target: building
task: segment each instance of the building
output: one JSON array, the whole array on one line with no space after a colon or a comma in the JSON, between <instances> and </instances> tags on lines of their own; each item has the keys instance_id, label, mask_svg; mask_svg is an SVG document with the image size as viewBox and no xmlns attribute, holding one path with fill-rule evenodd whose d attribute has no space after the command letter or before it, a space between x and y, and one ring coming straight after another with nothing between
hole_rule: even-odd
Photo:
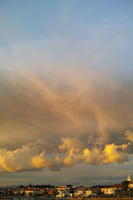
<instances>
[{"instance_id":1,"label":"building","mask_svg":"<svg viewBox=\"0 0 133 200\"><path fill-rule=\"evenodd\" d=\"M128 175L127 180L129 182L133 181L132 180L130 175Z\"/></svg>"},{"instance_id":2,"label":"building","mask_svg":"<svg viewBox=\"0 0 133 200\"><path fill-rule=\"evenodd\" d=\"M128 188L133 188L133 183L132 179L130 175L128 175L127 180L129 183L128 184Z\"/></svg>"},{"instance_id":3,"label":"building","mask_svg":"<svg viewBox=\"0 0 133 200\"><path fill-rule=\"evenodd\" d=\"M122 184L114 184L112 185L103 187L102 189L101 187L101 192L107 195L114 195L116 191L117 190L121 190L122 186Z\"/></svg>"},{"instance_id":4,"label":"building","mask_svg":"<svg viewBox=\"0 0 133 200\"><path fill-rule=\"evenodd\" d=\"M93 194L92 190L88 188L87 190L86 188L85 194L87 197L91 196Z\"/></svg>"},{"instance_id":5,"label":"building","mask_svg":"<svg viewBox=\"0 0 133 200\"><path fill-rule=\"evenodd\" d=\"M80 186L78 187L77 187L75 191L74 196L79 197L84 195L85 193L86 188L84 186Z\"/></svg>"},{"instance_id":6,"label":"building","mask_svg":"<svg viewBox=\"0 0 133 200\"><path fill-rule=\"evenodd\" d=\"M22 191L24 192L26 196L33 195L34 191L34 189L32 188L27 188Z\"/></svg>"},{"instance_id":7,"label":"building","mask_svg":"<svg viewBox=\"0 0 133 200\"><path fill-rule=\"evenodd\" d=\"M107 187L101 188L101 192L107 195L114 195L115 193L116 188L109 186L111 187Z\"/></svg>"}]
</instances>

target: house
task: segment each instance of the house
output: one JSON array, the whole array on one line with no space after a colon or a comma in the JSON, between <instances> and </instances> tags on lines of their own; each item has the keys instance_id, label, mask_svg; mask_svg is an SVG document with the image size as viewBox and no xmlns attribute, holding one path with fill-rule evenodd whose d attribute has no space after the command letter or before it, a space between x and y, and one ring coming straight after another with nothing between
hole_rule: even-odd
<instances>
[{"instance_id":1,"label":"house","mask_svg":"<svg viewBox=\"0 0 133 200\"><path fill-rule=\"evenodd\" d=\"M87 190L86 188L85 195L86 197L87 195L87 197L92 195L93 194L92 190L88 188Z\"/></svg>"},{"instance_id":2,"label":"house","mask_svg":"<svg viewBox=\"0 0 133 200\"><path fill-rule=\"evenodd\" d=\"M55 188L50 188L47 190L47 194L50 196L52 196L56 195L57 191Z\"/></svg>"},{"instance_id":3,"label":"house","mask_svg":"<svg viewBox=\"0 0 133 200\"><path fill-rule=\"evenodd\" d=\"M133 181L128 184L128 188L133 188Z\"/></svg>"},{"instance_id":4,"label":"house","mask_svg":"<svg viewBox=\"0 0 133 200\"><path fill-rule=\"evenodd\" d=\"M127 178L128 184L128 188L133 188L133 182L130 175L129 174Z\"/></svg>"},{"instance_id":5,"label":"house","mask_svg":"<svg viewBox=\"0 0 133 200\"><path fill-rule=\"evenodd\" d=\"M58 194L56 194L56 198L62 198L66 197L66 192L64 191L58 191Z\"/></svg>"},{"instance_id":6,"label":"house","mask_svg":"<svg viewBox=\"0 0 133 200\"><path fill-rule=\"evenodd\" d=\"M34 189L32 188L27 188L22 191L24 192L26 196L32 195L34 191Z\"/></svg>"},{"instance_id":7,"label":"house","mask_svg":"<svg viewBox=\"0 0 133 200\"><path fill-rule=\"evenodd\" d=\"M103 187L102 189L101 187L101 192L107 195L114 195L116 190L118 190L122 188L122 184L114 184L112 185Z\"/></svg>"},{"instance_id":8,"label":"house","mask_svg":"<svg viewBox=\"0 0 133 200\"><path fill-rule=\"evenodd\" d=\"M74 196L81 196L85 194L85 192L86 188L83 186L79 186L75 191Z\"/></svg>"},{"instance_id":9,"label":"house","mask_svg":"<svg viewBox=\"0 0 133 200\"><path fill-rule=\"evenodd\" d=\"M107 195L112 195L113 194L114 196L115 192L115 188L109 187L103 187L105 188L101 188L101 192Z\"/></svg>"}]
</instances>

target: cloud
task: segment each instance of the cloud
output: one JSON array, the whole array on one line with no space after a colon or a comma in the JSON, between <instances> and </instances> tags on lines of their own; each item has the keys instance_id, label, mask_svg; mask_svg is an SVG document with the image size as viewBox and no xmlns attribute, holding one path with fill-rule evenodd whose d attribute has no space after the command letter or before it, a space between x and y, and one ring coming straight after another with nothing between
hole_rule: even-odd
<instances>
[{"instance_id":1,"label":"cloud","mask_svg":"<svg viewBox=\"0 0 133 200\"><path fill-rule=\"evenodd\" d=\"M112 42L111 47L104 43L104 38L101 36L104 31L105 36L108 36L109 32L107 24L103 24L101 29L99 25L98 38L102 39L95 40L97 37L97 31L93 29L91 33L91 42L89 37L86 43L71 43L62 38L58 38L51 40L47 40L35 41L29 44L25 43L13 44L8 49L4 48L4 52L1 57L0 79L0 162L1 172L5 171L9 171L13 172L27 170L38 170L44 168L49 168L53 170L58 170L62 168L69 167L79 163L86 163L96 165L119 163L129 160L132 152L133 106L133 92L132 81L130 77L132 74L132 69L129 77L124 75L126 69L121 67L121 58L129 41L127 31L123 32L118 26L119 34L113 33ZM122 41L126 41L121 46L120 54L118 54L113 45L119 49L117 42L116 42L120 34L122 39L118 41L120 45ZM109 48L107 53L105 47ZM107 42L109 37L106 37ZM94 38L93 31L95 32Z\"/></svg>"},{"instance_id":2,"label":"cloud","mask_svg":"<svg viewBox=\"0 0 133 200\"><path fill-rule=\"evenodd\" d=\"M125 133L125 135L127 139L128 140L132 142L133 142L133 131L131 130L126 130Z\"/></svg>"},{"instance_id":3,"label":"cloud","mask_svg":"<svg viewBox=\"0 0 133 200\"><path fill-rule=\"evenodd\" d=\"M36 151L36 147L32 146L32 144L30 144L28 145L22 146L22 147L12 151L11 150L1 149L0 150L0 166L1 172L6 171L10 172L14 172L18 171L27 170L31 169L31 165L30 164L33 153L37 152Z\"/></svg>"},{"instance_id":4,"label":"cloud","mask_svg":"<svg viewBox=\"0 0 133 200\"><path fill-rule=\"evenodd\" d=\"M38 170L44 168L48 168L52 170L60 170L61 168L73 166L74 164L81 163L86 163L94 165L108 164L113 163L117 163L123 162L127 160L127 155L124 151L127 147L129 145L120 145L120 146L113 144L108 144L103 147L98 147L90 148L84 147L80 141L74 138L64 138L60 141L61 143L58 147L57 152L54 152L52 148L50 153L47 152L44 147L39 148L40 143L31 143L23 146L15 150L0 149L0 172L16 172L30 170Z\"/></svg>"},{"instance_id":5,"label":"cloud","mask_svg":"<svg viewBox=\"0 0 133 200\"><path fill-rule=\"evenodd\" d=\"M127 157L125 153L124 154L124 150L128 147L128 144L125 145L125 144L119 146L114 144L109 144L105 146L104 153L105 158L104 159L103 163L108 163L106 164L111 163L117 162L119 163L124 161L127 160Z\"/></svg>"},{"instance_id":6,"label":"cloud","mask_svg":"<svg viewBox=\"0 0 133 200\"><path fill-rule=\"evenodd\" d=\"M1 90L2 88L0 103L1 101L1 142L0 163L1 171L11 171L13 172L25 170L32 170L45 168L49 168L53 170L58 170L64 167L69 167L75 164L84 162L90 164L98 165L103 164L118 163L126 161L128 157L129 146L132 154L129 142L132 143L132 133L128 127L132 128L132 101L133 97L131 92L132 88L128 88L121 81L120 83L112 86L113 79L107 80L104 74L100 75L90 70L83 69L80 75L80 70L74 74L75 70L68 69L64 74L64 80L57 80L56 75L53 81L46 79L45 75L41 77L38 76L32 72L20 68L15 71L16 73L1 79ZM93 79L87 79L86 73L88 77L93 73ZM120 140L115 140L117 136ZM25 166L25 160L27 160L27 164ZM34 141L40 141L37 143ZM34 144L33 146L29 144Z\"/></svg>"}]
</instances>

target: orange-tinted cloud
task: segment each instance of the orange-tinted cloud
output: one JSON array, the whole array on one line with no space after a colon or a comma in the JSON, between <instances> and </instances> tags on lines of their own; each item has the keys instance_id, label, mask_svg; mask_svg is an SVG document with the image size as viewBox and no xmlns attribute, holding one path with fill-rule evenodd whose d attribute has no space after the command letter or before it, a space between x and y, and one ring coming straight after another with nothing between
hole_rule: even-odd
<instances>
[{"instance_id":1,"label":"orange-tinted cloud","mask_svg":"<svg viewBox=\"0 0 133 200\"><path fill-rule=\"evenodd\" d=\"M0 143L1 147L0 156L0 163L1 171L17 171L33 169L40 169L44 167L57 170L63 167L68 167L80 162L92 164L109 164L115 162L122 162L128 160L129 148L131 155L133 120L133 102L132 81L127 80L126 84L121 78L115 78L115 69L107 70L105 66L99 72L99 69L93 69L88 62L88 67L82 67L80 58L77 58L76 65L71 60L66 62L54 63L42 57L41 62L37 62L38 66L30 67L20 60L12 62L15 66L11 71L5 70L1 71L0 90L1 90L0 97ZM28 165L24 164L26 158ZM29 145L34 143L34 148Z\"/></svg>"}]
</instances>

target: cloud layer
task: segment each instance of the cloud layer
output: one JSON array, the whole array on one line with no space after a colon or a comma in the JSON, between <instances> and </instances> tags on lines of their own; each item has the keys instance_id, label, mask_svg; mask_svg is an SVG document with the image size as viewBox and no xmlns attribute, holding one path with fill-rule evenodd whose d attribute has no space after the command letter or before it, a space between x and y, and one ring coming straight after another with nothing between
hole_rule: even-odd
<instances>
[{"instance_id":1,"label":"cloud layer","mask_svg":"<svg viewBox=\"0 0 133 200\"><path fill-rule=\"evenodd\" d=\"M6 171L13 172L27 170L38 170L45 167L54 170L59 170L64 167L70 167L77 163L86 163L96 165L102 164L119 163L126 161L131 158L133 137L132 131L133 125L133 115L132 111L133 107L133 95L130 81L126 84L120 80L116 80L107 73L98 74L95 70L83 68L82 71L78 67L76 72L72 66L71 69L62 69L57 72L56 70L61 68L52 69L53 73L53 78L49 78L45 73L37 74L24 68L15 68L15 71L8 73L1 77L1 96L0 100L1 108L1 133L0 166L1 172ZM51 72L46 68L47 75Z\"/></svg>"}]
</instances>

